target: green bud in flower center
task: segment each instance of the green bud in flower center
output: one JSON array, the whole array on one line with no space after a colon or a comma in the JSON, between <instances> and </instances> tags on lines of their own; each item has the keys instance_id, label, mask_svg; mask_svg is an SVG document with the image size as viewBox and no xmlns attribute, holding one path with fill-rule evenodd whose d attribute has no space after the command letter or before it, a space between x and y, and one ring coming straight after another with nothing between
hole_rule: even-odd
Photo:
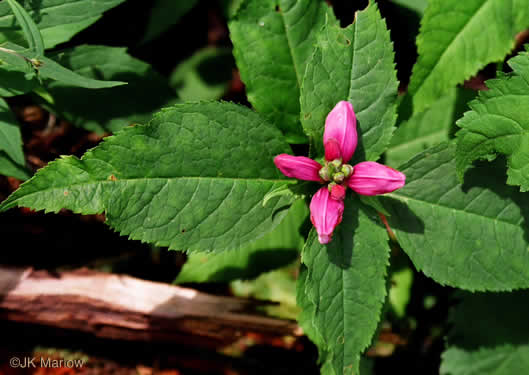
<instances>
[{"instance_id":1,"label":"green bud in flower center","mask_svg":"<svg viewBox=\"0 0 529 375\"><path fill-rule=\"evenodd\" d=\"M336 159L332 161L326 161L324 166L319 171L319 175L322 180L326 182L332 181L330 185L329 184L329 189L332 189L332 184L340 184L344 182L346 178L350 177L353 172L353 167L348 164L342 164L341 159Z\"/></svg>"},{"instance_id":2,"label":"green bud in flower center","mask_svg":"<svg viewBox=\"0 0 529 375\"><path fill-rule=\"evenodd\" d=\"M319 170L319 175L322 180L326 181L330 181L331 177L331 173L328 166L325 166Z\"/></svg>"},{"instance_id":3,"label":"green bud in flower center","mask_svg":"<svg viewBox=\"0 0 529 375\"><path fill-rule=\"evenodd\" d=\"M342 164L342 163L341 159L336 159L329 163L329 164L335 167L336 170L339 170L341 168Z\"/></svg>"},{"instance_id":4,"label":"green bud in flower center","mask_svg":"<svg viewBox=\"0 0 529 375\"><path fill-rule=\"evenodd\" d=\"M344 173L340 172L333 174L333 181L339 184L343 182L345 180L345 176Z\"/></svg>"},{"instance_id":5,"label":"green bud in flower center","mask_svg":"<svg viewBox=\"0 0 529 375\"><path fill-rule=\"evenodd\" d=\"M341 171L344 175L346 179L347 178L351 176L353 172L354 168L350 165L348 164L344 164L341 169Z\"/></svg>"}]
</instances>

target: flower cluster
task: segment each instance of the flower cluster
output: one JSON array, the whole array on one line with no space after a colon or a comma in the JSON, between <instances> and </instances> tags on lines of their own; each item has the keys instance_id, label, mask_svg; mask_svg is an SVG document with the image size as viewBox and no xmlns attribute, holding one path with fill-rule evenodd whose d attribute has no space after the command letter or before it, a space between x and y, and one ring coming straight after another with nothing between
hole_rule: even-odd
<instances>
[{"instance_id":1,"label":"flower cluster","mask_svg":"<svg viewBox=\"0 0 529 375\"><path fill-rule=\"evenodd\" d=\"M388 167L372 161L361 162L353 166L347 164L352 157L357 145L356 117L351 104L341 100L327 116L323 140L325 151L325 161L323 166L319 163L307 157L281 154L274 158L274 162L277 167L285 176L310 181L315 181L325 184L313 197L310 206L311 220L317 231L320 243L325 244L330 242L335 227L341 222L344 209L344 201L347 187L362 195L376 195L388 193L400 188L405 185L405 174Z\"/></svg>"}]
</instances>

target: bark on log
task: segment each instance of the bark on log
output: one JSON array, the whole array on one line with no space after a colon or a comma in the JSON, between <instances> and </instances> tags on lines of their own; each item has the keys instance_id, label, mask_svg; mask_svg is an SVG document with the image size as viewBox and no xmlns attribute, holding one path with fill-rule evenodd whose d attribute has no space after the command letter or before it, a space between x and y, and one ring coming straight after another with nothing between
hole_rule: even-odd
<instances>
[{"instance_id":1,"label":"bark on log","mask_svg":"<svg viewBox=\"0 0 529 375\"><path fill-rule=\"evenodd\" d=\"M37 324L85 332L104 338L187 344L214 347L231 342L250 332L262 334L269 339L290 335L296 336L301 333L295 322L264 317L255 313L256 301L227 297L210 295L190 289L137 279L129 276L110 274L83 269L55 274L29 269L14 269L0 266L0 319Z\"/></svg>"}]
</instances>

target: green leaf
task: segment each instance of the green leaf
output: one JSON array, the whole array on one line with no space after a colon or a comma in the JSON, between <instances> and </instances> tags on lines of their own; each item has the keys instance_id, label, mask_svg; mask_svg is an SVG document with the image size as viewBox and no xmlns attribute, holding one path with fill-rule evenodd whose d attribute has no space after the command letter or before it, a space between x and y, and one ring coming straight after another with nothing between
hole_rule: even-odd
<instances>
[{"instance_id":1,"label":"green leaf","mask_svg":"<svg viewBox=\"0 0 529 375\"><path fill-rule=\"evenodd\" d=\"M23 56L12 50L0 46L0 97L9 97L23 94L32 91L37 85L38 87L37 75L31 63Z\"/></svg>"},{"instance_id":2,"label":"green leaf","mask_svg":"<svg viewBox=\"0 0 529 375\"><path fill-rule=\"evenodd\" d=\"M230 283L231 290L235 296L245 298L251 298L268 301L276 302L276 304L266 304L259 309L264 311L268 316L274 316L285 319L296 319L300 310L296 303L296 283L295 276L299 263L295 262L289 266L270 272L262 274L256 280L237 280Z\"/></svg>"},{"instance_id":3,"label":"green leaf","mask_svg":"<svg viewBox=\"0 0 529 375\"><path fill-rule=\"evenodd\" d=\"M178 23L182 16L183 16L196 5L197 0L176 1L174 0L155 0L149 18L143 39L140 43L146 43L158 37L165 32Z\"/></svg>"},{"instance_id":4,"label":"green leaf","mask_svg":"<svg viewBox=\"0 0 529 375\"><path fill-rule=\"evenodd\" d=\"M329 245L320 245L314 230L310 234L302 255L302 261L308 270L303 283L304 292L314 307L312 318L313 329L321 336L320 348L324 350L324 363L321 374L358 374L360 355L370 344L377 327L386 295L386 283L385 279L390 251L387 242L387 235L383 226L377 224L378 216L374 210L360 204L357 200L347 199L342 223L338 227Z\"/></svg>"},{"instance_id":5,"label":"green leaf","mask_svg":"<svg viewBox=\"0 0 529 375\"><path fill-rule=\"evenodd\" d=\"M406 186L380 199L391 214L388 221L402 247L417 268L439 283L469 290L485 290L498 291L529 287L528 217L529 197L502 183L503 166L500 160L487 167L474 168L467 173L465 185L461 185L455 171L455 144L443 144L424 152L399 169L407 176Z\"/></svg>"},{"instance_id":6,"label":"green leaf","mask_svg":"<svg viewBox=\"0 0 529 375\"><path fill-rule=\"evenodd\" d=\"M100 19L102 15L99 15L91 17L79 22L60 25L54 26L41 30L41 33L44 40L44 44L46 49L51 49L60 44L70 40L74 35L87 28L93 24Z\"/></svg>"},{"instance_id":7,"label":"green leaf","mask_svg":"<svg viewBox=\"0 0 529 375\"><path fill-rule=\"evenodd\" d=\"M0 175L9 176L14 177L20 180L25 180L30 179L31 175L28 170L19 164L15 163L5 152L0 151Z\"/></svg>"},{"instance_id":8,"label":"green leaf","mask_svg":"<svg viewBox=\"0 0 529 375\"><path fill-rule=\"evenodd\" d=\"M414 112L422 112L448 90L465 81L489 63L502 61L513 48L515 35L529 26L529 0L429 0L427 8L421 23L421 30L417 40L419 57L410 80L409 91L413 96Z\"/></svg>"},{"instance_id":9,"label":"green leaf","mask_svg":"<svg viewBox=\"0 0 529 375\"><path fill-rule=\"evenodd\" d=\"M245 0L220 0L220 3L222 7L224 14L227 19L230 19L236 15L239 9Z\"/></svg>"},{"instance_id":10,"label":"green leaf","mask_svg":"<svg viewBox=\"0 0 529 375\"><path fill-rule=\"evenodd\" d=\"M440 372L443 375L501 375L524 374L529 373L529 325L527 319L529 312L529 295L526 290L512 293L496 293L462 294L462 301L452 313L450 318L452 327L447 340L448 348L443 354Z\"/></svg>"},{"instance_id":11,"label":"green leaf","mask_svg":"<svg viewBox=\"0 0 529 375\"><path fill-rule=\"evenodd\" d=\"M253 111L235 104L211 102L183 104L164 109L155 116L148 126L127 127L114 136L108 137L99 145L85 154L82 158L64 157L48 164L0 205L0 211L21 205L52 213L65 208L77 213L90 214L105 212L107 224L129 238L181 250L200 251L236 250L261 237L276 226L283 219L288 200L278 199L263 207L262 200L268 192L289 181L284 179L273 163L273 156L290 150L277 129Z\"/></svg>"},{"instance_id":12,"label":"green leaf","mask_svg":"<svg viewBox=\"0 0 529 375\"><path fill-rule=\"evenodd\" d=\"M246 0L235 17L229 24L234 53L241 77L246 86L248 98L256 110L268 116L289 138L291 143L304 143L306 140L299 122L300 112L300 88L305 70L319 31L324 24L326 17L334 23L337 23L328 7L322 0Z\"/></svg>"},{"instance_id":13,"label":"green leaf","mask_svg":"<svg viewBox=\"0 0 529 375\"><path fill-rule=\"evenodd\" d=\"M394 55L389 33L375 3L371 2L365 10L356 13L356 22L343 30L335 21L326 24L314 53L308 64L301 91L302 123L307 134L312 137L321 153L323 149L322 138L326 116L340 100L347 100L352 104L357 117L358 132L360 139L359 146L354 157L355 161L376 160L386 148L393 133L396 116L396 108L395 104L398 83L394 66Z\"/></svg>"},{"instance_id":14,"label":"green leaf","mask_svg":"<svg viewBox=\"0 0 529 375\"><path fill-rule=\"evenodd\" d=\"M416 12L422 16L424 13L428 4L428 0L392 0L392 2L400 5L412 10Z\"/></svg>"},{"instance_id":15,"label":"green leaf","mask_svg":"<svg viewBox=\"0 0 529 375\"><path fill-rule=\"evenodd\" d=\"M133 123L147 123L154 112L160 108L166 106L176 99L174 91L168 86L166 79L159 74L148 64L129 55L124 48L101 46L83 45L78 47L60 52L51 56L58 63L87 79L122 80L126 81L127 85L96 91L73 87L69 82L50 82L48 89L55 102L54 110L76 125L97 133L114 132Z\"/></svg>"},{"instance_id":16,"label":"green leaf","mask_svg":"<svg viewBox=\"0 0 529 375\"><path fill-rule=\"evenodd\" d=\"M14 116L6 102L0 98L0 151L4 152L16 163L23 166L25 164L25 160L22 145L22 140L21 133Z\"/></svg>"},{"instance_id":17,"label":"green leaf","mask_svg":"<svg viewBox=\"0 0 529 375\"><path fill-rule=\"evenodd\" d=\"M44 56L44 42L39 30L37 26L31 17L21 5L15 0L6 0L16 18L24 33L25 38L28 43L29 47L32 51L36 52L37 56Z\"/></svg>"},{"instance_id":18,"label":"green leaf","mask_svg":"<svg viewBox=\"0 0 529 375\"><path fill-rule=\"evenodd\" d=\"M38 27L43 38L45 47L50 48L57 44L68 41L74 34L88 26L97 20L105 11L114 7L126 0L40 0L38 1L24 1L22 5L31 16ZM0 6L0 44L7 41L21 45L24 39L23 35L18 28L13 15L7 2L3 1Z\"/></svg>"},{"instance_id":19,"label":"green leaf","mask_svg":"<svg viewBox=\"0 0 529 375\"><path fill-rule=\"evenodd\" d=\"M488 91L481 91L478 99L470 103L472 111L465 113L464 117L456 123L461 129L457 134L457 169L461 179L465 170L476 159L488 159L497 152L506 155L508 159L507 183L511 185L519 185L521 191L529 191L529 117L525 108L529 108L529 52L524 52L508 61L514 72L509 75L504 75L497 79L487 81Z\"/></svg>"},{"instance_id":20,"label":"green leaf","mask_svg":"<svg viewBox=\"0 0 529 375\"><path fill-rule=\"evenodd\" d=\"M290 209L285 218L275 229L258 240L243 248L224 252L216 254L212 253L194 253L189 255L187 261L174 283L201 282L226 282L238 279L249 279L254 278L260 274L290 263L297 258L304 243L304 239L300 232L300 228L307 217L308 211L304 200L298 200Z\"/></svg>"},{"instance_id":21,"label":"green leaf","mask_svg":"<svg viewBox=\"0 0 529 375\"><path fill-rule=\"evenodd\" d=\"M4 48L0 49L0 59L4 62L11 64L12 68L20 70L23 65L33 64L34 68L42 79L50 79L59 81L74 86L94 89L111 87L125 85L125 82L115 81L104 81L88 78L78 74L58 64L53 60L46 57L36 57L35 53L13 43L4 43Z\"/></svg>"},{"instance_id":22,"label":"green leaf","mask_svg":"<svg viewBox=\"0 0 529 375\"><path fill-rule=\"evenodd\" d=\"M392 167L397 167L410 159L414 156L430 147L449 140L449 136L456 120L462 115L468 101L476 95L474 91L459 89L450 89L447 94L437 100L433 105L423 112L415 114L407 121L403 122L396 130L386 154L386 164Z\"/></svg>"},{"instance_id":23,"label":"green leaf","mask_svg":"<svg viewBox=\"0 0 529 375\"><path fill-rule=\"evenodd\" d=\"M395 314L399 318L405 318L406 308L409 302L411 293L411 288L413 280L413 272L411 268L406 267L394 272L391 276L391 287L389 291L388 299Z\"/></svg>"},{"instance_id":24,"label":"green leaf","mask_svg":"<svg viewBox=\"0 0 529 375\"><path fill-rule=\"evenodd\" d=\"M224 48L208 47L198 51L190 58L179 65L172 73L170 77L170 84L176 91L179 98L183 101L208 100L213 100L220 99L225 93L229 87L230 82L232 78L232 72L235 64L230 48Z\"/></svg>"}]
</instances>

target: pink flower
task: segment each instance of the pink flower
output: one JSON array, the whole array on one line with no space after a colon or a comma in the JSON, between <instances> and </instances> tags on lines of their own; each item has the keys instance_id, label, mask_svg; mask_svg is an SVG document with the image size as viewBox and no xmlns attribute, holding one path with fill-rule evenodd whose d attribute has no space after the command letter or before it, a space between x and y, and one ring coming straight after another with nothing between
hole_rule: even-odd
<instances>
[{"instance_id":1,"label":"pink flower","mask_svg":"<svg viewBox=\"0 0 529 375\"><path fill-rule=\"evenodd\" d=\"M370 161L358 163L354 167L348 164L356 148L358 140L356 129L356 118L351 103L341 100L328 115L326 121L323 139L325 151L325 166L307 157L282 154L275 157L274 162L278 169L286 176L302 180L317 181L326 185L318 190L312 199L310 206L311 220L316 229L320 243L325 244L330 242L335 227L341 222L344 209L344 202L347 186L360 195L376 195L388 193L400 188L405 185L405 175L389 167Z\"/></svg>"}]
</instances>

